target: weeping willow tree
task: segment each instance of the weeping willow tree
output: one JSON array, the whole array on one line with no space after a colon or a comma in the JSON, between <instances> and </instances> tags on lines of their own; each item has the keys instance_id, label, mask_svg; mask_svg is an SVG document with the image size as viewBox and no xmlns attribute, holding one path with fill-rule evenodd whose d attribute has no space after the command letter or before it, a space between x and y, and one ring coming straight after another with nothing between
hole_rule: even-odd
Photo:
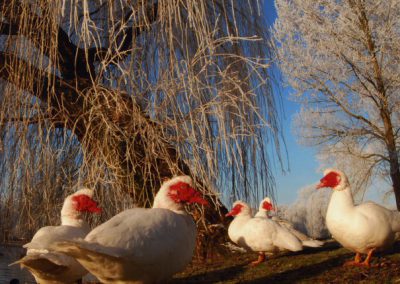
<instances>
[{"instance_id":1,"label":"weeping willow tree","mask_svg":"<svg viewBox=\"0 0 400 284\"><path fill-rule=\"evenodd\" d=\"M1 174L0 189L1 219L3 233L13 230L14 235L25 236L45 224L57 223L63 197L79 185L94 187L104 209L103 220L132 205L149 206L162 180L177 174L188 174L193 177L198 188L208 196L212 205L206 209L205 222L214 222L224 206L219 201L240 198L256 201L263 195L273 195L273 180L270 163L271 153L281 161L280 149L279 114L273 93L270 61L273 55L262 4L257 1L203 0L115 0L65 0L61 1L25 0L0 1L0 88L0 168Z\"/></svg>"}]
</instances>

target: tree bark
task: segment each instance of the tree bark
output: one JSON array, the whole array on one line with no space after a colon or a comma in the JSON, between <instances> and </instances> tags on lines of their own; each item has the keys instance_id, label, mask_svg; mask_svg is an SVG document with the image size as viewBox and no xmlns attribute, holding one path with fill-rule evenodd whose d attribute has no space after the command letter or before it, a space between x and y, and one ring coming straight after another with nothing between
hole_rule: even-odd
<instances>
[{"instance_id":1,"label":"tree bark","mask_svg":"<svg viewBox=\"0 0 400 284\"><path fill-rule=\"evenodd\" d=\"M398 210L400 211L400 177L399 156L396 147L396 142L393 131L393 126L389 115L385 110L381 114L384 124L386 137L386 143L389 159L390 176L392 181L393 189L396 201L396 205Z\"/></svg>"}]
</instances>

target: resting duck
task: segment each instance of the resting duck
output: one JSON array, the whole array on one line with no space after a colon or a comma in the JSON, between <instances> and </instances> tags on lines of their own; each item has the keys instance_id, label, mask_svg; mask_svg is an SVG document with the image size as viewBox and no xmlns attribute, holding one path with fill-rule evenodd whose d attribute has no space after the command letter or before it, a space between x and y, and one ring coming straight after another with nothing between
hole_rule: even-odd
<instances>
[{"instance_id":1,"label":"resting duck","mask_svg":"<svg viewBox=\"0 0 400 284\"><path fill-rule=\"evenodd\" d=\"M320 181L316 188L331 187L333 190L327 211L326 220L327 227L333 237L344 247L356 253L354 261L345 262L345 265L370 266L371 257L375 251L383 250L389 247L394 243L396 232L400 232L400 212L390 210L372 202L368 202L355 206L347 177L344 173L336 169L328 169L324 172L324 176ZM368 254L363 263L361 260L361 254Z\"/></svg>"},{"instance_id":2,"label":"resting duck","mask_svg":"<svg viewBox=\"0 0 400 284\"><path fill-rule=\"evenodd\" d=\"M303 246L310 247L321 247L324 243L321 241L315 240L297 230L293 227L293 224L286 220L281 219L277 217L271 217L272 220L276 222L281 226L287 229L288 230L301 241ZM255 215L255 217L259 217L270 218L268 211L269 212L277 209L273 206L271 199L269 197L265 197L260 203L259 210Z\"/></svg>"},{"instance_id":3,"label":"resting duck","mask_svg":"<svg viewBox=\"0 0 400 284\"><path fill-rule=\"evenodd\" d=\"M78 238L83 238L90 232L90 227L83 218L83 212L98 213L102 210L97 207L97 203L92 199L93 191L87 188L84 188L65 198L61 213L61 226L47 226L38 230L30 242L22 246L27 249L27 255L21 259L11 264L11 265L19 263L21 267L25 267L32 273L37 283L47 283L51 284L72 283L80 279L89 272L73 258L61 253L52 250L50 246L56 242Z\"/></svg>"},{"instance_id":4,"label":"resting duck","mask_svg":"<svg viewBox=\"0 0 400 284\"><path fill-rule=\"evenodd\" d=\"M303 249L301 241L286 229L270 219L263 217L252 217L251 209L248 204L239 200L234 203L231 211L226 214L226 216L234 216L234 220L229 224L228 233L229 237L233 242L247 250L258 252L259 256L257 260L252 262L251 265L257 265L265 261L265 252L275 252L284 249L292 251L299 251Z\"/></svg>"},{"instance_id":5,"label":"resting duck","mask_svg":"<svg viewBox=\"0 0 400 284\"><path fill-rule=\"evenodd\" d=\"M274 207L270 198L269 197L265 197L260 203L259 207L259 211L256 213L254 217L261 217L270 218L269 213L271 211L275 211L275 207Z\"/></svg>"},{"instance_id":6,"label":"resting duck","mask_svg":"<svg viewBox=\"0 0 400 284\"><path fill-rule=\"evenodd\" d=\"M73 242L63 242L56 245L55 249L77 259L82 265L102 282L107 283L163 283L172 277L172 275L184 269L191 260L194 251L196 238L196 227L192 217L185 212L184 205L191 203L206 205L207 201L201 197L200 193L192 188L192 179L188 176L179 176L163 183L154 200L153 208L135 208L123 211L90 232L84 240Z\"/></svg>"}]
</instances>

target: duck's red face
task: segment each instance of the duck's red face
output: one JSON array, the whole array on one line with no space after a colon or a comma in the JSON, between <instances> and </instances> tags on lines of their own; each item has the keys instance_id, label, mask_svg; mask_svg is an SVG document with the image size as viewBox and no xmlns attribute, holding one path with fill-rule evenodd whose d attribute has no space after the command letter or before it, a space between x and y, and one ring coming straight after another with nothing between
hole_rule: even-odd
<instances>
[{"instance_id":1,"label":"duck's red face","mask_svg":"<svg viewBox=\"0 0 400 284\"><path fill-rule=\"evenodd\" d=\"M267 201L264 201L262 205L262 208L266 210L267 211L271 211L275 210L275 209L271 203Z\"/></svg>"},{"instance_id":2,"label":"duck's red face","mask_svg":"<svg viewBox=\"0 0 400 284\"><path fill-rule=\"evenodd\" d=\"M195 203L203 205L208 205L208 202L201 196L200 192L199 192L193 188L188 184L180 181L170 186L169 189L168 195L171 199L177 203L185 203L189 204L191 203Z\"/></svg>"},{"instance_id":3,"label":"duck's red face","mask_svg":"<svg viewBox=\"0 0 400 284\"><path fill-rule=\"evenodd\" d=\"M316 188L318 189L320 188L327 187L334 188L340 184L341 178L339 174L337 172L331 171L321 179L319 184L318 184Z\"/></svg>"},{"instance_id":4,"label":"duck's red face","mask_svg":"<svg viewBox=\"0 0 400 284\"><path fill-rule=\"evenodd\" d=\"M244 206L243 205L239 203L240 204L237 204L232 208L230 212L229 212L224 216L235 216L239 214L242 210Z\"/></svg>"},{"instance_id":5,"label":"duck's red face","mask_svg":"<svg viewBox=\"0 0 400 284\"><path fill-rule=\"evenodd\" d=\"M99 213L101 212L101 208L99 208L97 202L88 196L84 194L80 194L72 197L72 200L75 204L75 209L80 212L84 212Z\"/></svg>"}]
</instances>

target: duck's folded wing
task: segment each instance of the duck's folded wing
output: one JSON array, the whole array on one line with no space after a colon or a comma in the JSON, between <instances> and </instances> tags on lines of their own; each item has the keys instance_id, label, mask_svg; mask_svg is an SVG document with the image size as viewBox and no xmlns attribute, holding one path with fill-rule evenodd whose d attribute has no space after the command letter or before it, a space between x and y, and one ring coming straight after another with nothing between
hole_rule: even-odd
<instances>
[{"instance_id":1,"label":"duck's folded wing","mask_svg":"<svg viewBox=\"0 0 400 284\"><path fill-rule=\"evenodd\" d=\"M88 232L81 228L69 226L49 226L40 228L29 243L23 245L24 248L28 249L28 255L30 250L34 250L36 254L37 253L43 253L48 252L49 247L54 243L58 241L79 239L80 238L84 238Z\"/></svg>"},{"instance_id":2,"label":"duck's folded wing","mask_svg":"<svg viewBox=\"0 0 400 284\"><path fill-rule=\"evenodd\" d=\"M280 248L286 249L292 251L299 251L303 249L301 241L287 229L276 224L275 228L276 230L273 240L274 245Z\"/></svg>"},{"instance_id":3,"label":"duck's folded wing","mask_svg":"<svg viewBox=\"0 0 400 284\"><path fill-rule=\"evenodd\" d=\"M25 267L39 274L50 274L55 275L64 273L69 268L62 264L64 260L59 259L59 257L55 255L51 256L47 254L48 255L42 255L28 255L13 263L8 266L19 264L22 266L20 267Z\"/></svg>"}]
</instances>

